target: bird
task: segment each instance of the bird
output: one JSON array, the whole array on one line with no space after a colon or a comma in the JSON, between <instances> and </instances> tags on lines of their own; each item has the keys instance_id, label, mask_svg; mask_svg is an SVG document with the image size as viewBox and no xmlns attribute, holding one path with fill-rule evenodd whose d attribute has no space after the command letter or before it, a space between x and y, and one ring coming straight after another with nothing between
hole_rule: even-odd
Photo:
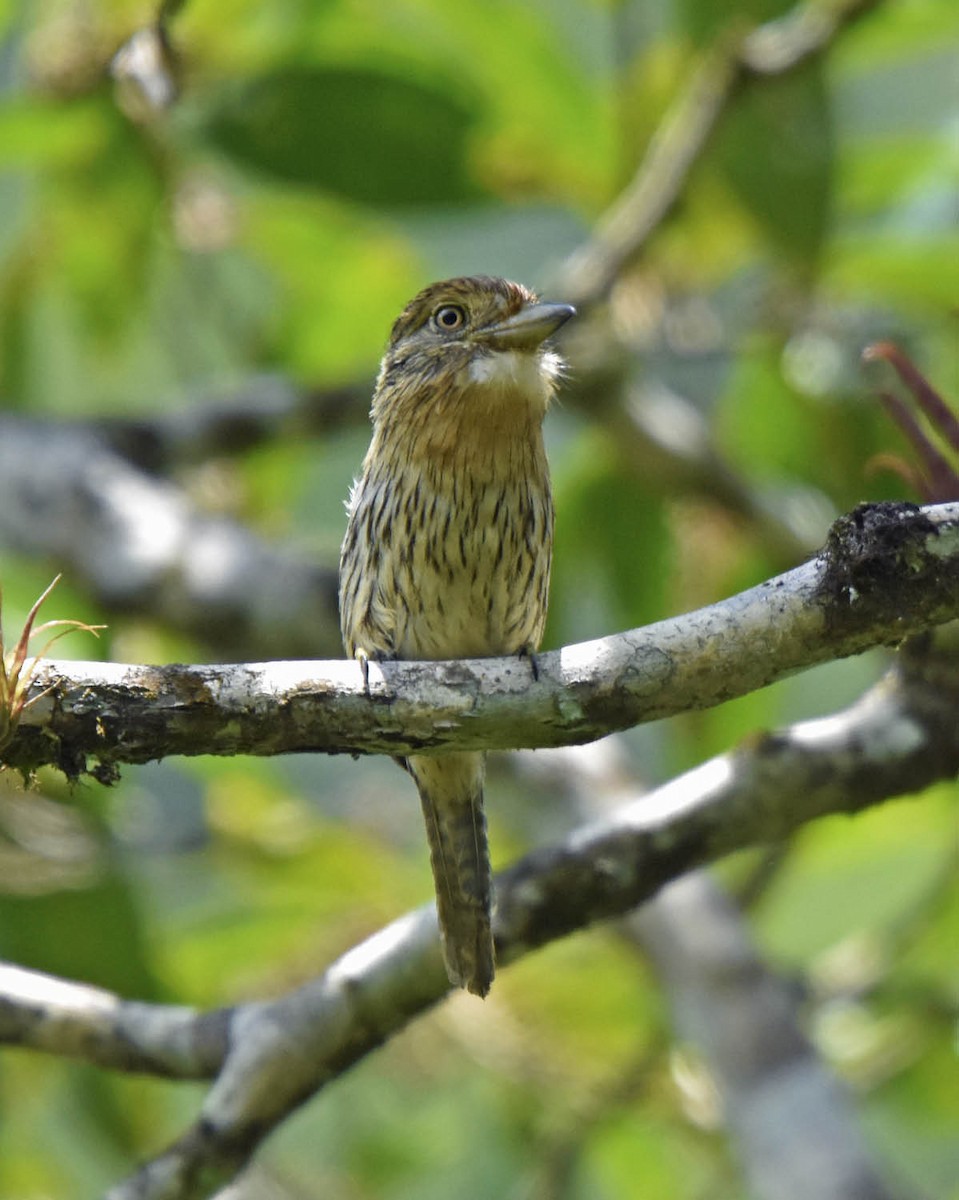
<instances>
[{"instance_id":1,"label":"bird","mask_svg":"<svg viewBox=\"0 0 959 1200\"><path fill-rule=\"evenodd\" d=\"M341 550L339 580L340 623L346 656L359 660L367 687L370 660L441 660L518 654L529 656L533 671L546 620L555 515L541 425L564 370L563 360L547 341L576 311L568 304L542 303L530 288L504 279L477 274L434 283L417 294L396 318L379 371L371 404L372 439L347 503L347 527ZM485 752L447 751L401 758L417 786L427 832L444 962L450 983L482 997L488 994L495 972L492 914L492 878L484 806Z\"/></svg>"}]
</instances>

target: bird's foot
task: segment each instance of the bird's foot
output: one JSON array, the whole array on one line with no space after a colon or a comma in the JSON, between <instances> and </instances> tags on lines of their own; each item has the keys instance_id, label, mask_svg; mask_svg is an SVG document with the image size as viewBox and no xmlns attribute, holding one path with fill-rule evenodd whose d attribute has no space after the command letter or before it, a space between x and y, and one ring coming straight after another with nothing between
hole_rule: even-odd
<instances>
[{"instance_id":1,"label":"bird's foot","mask_svg":"<svg viewBox=\"0 0 959 1200\"><path fill-rule=\"evenodd\" d=\"M354 658L359 664L361 671L364 691L367 697L371 699L371 692L369 672L371 662L379 663L396 660L398 656L395 652L373 651L367 651L359 647L354 650Z\"/></svg>"},{"instance_id":2,"label":"bird's foot","mask_svg":"<svg viewBox=\"0 0 959 1200\"><path fill-rule=\"evenodd\" d=\"M538 682L540 677L540 668L537 653L530 647L527 646L520 649L519 654L520 659L526 658L529 662L532 676L534 682Z\"/></svg>"},{"instance_id":3,"label":"bird's foot","mask_svg":"<svg viewBox=\"0 0 959 1200\"><path fill-rule=\"evenodd\" d=\"M357 649L355 653L355 659L359 664L361 671L364 691L368 699L371 694L369 680L369 665L370 657L363 649Z\"/></svg>"}]
</instances>

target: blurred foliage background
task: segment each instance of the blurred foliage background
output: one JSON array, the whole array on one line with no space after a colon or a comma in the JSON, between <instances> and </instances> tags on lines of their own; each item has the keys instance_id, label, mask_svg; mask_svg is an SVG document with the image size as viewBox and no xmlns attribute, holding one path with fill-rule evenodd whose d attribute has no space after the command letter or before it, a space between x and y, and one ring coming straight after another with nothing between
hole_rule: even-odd
<instances>
[{"instance_id":1,"label":"blurred foliage background","mask_svg":"<svg viewBox=\"0 0 959 1200\"><path fill-rule=\"evenodd\" d=\"M157 15L140 0L0 0L0 402L6 412L56 422L150 419L284 380L314 398L347 384L356 396L327 428L279 427L247 450L169 464L168 479L196 504L241 523L307 561L334 566L344 523L342 503L367 441L365 398L393 316L421 285L453 273L499 273L547 289L636 170L665 112L710 46L787 10L780 0L385 0L192 0L171 8L169 62L180 96L161 110L108 70L114 54ZM717 599L791 565L823 540L831 517L863 499L909 494L876 457L905 450L875 398L889 377L860 363L862 347L880 337L898 341L945 394L959 401L959 9L953 0L888 0L874 5L801 70L738 90L669 218L570 337L571 389L547 422L559 521L548 647L624 629ZM389 763L302 758L277 761L179 760L128 771L114 789L44 776L27 792L0 778L0 955L19 963L100 984L132 997L208 1005L273 994L314 973L357 940L430 895L428 863L413 788ZM296 1115L262 1155L263 1196L571 1200L634 1196L740 1200L744 1189L716 1112L692 1101L670 1039L669 1016L648 966L602 928L550 948L502 973L486 1006L456 996ZM954 789L944 787L856 818L809 827L783 857L748 917L768 963L809 989L809 1027L833 1068L854 1088L878 1159L939 1198L959 1197L955 1030L959 991L959 857ZM15 1051L0 1059L0 1195L15 1200L94 1195L178 1132L202 1094L194 1086L120 1077ZM653 783L725 749L753 730L836 710L881 673L879 654L821 669L718 709L636 731L627 740L638 782ZM146 614L113 612L69 574L46 614L110 623L97 647L78 635L59 651L132 661L205 660L210 646ZM488 787L494 859L505 863L573 818L502 760ZM628 428L630 398L674 438L708 436L717 463L753 500L738 510L708 472L681 470L682 456L651 461ZM3 549L4 625L11 631L60 563ZM734 884L756 861L746 855L720 872ZM257 658L239 639L230 657Z\"/></svg>"}]
</instances>

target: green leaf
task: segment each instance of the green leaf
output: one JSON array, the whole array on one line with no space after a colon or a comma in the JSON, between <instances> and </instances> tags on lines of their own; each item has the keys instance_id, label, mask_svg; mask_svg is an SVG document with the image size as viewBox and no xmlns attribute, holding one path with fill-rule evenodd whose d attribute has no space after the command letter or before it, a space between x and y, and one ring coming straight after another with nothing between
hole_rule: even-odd
<instances>
[{"instance_id":1,"label":"green leaf","mask_svg":"<svg viewBox=\"0 0 959 1200\"><path fill-rule=\"evenodd\" d=\"M820 250L829 227L834 179L834 133L830 104L819 64L813 64L797 74L762 80L762 85L744 88L731 109L721 129L718 149L721 168L732 188L774 247L798 264L811 267Z\"/></svg>"},{"instance_id":2,"label":"green leaf","mask_svg":"<svg viewBox=\"0 0 959 1200\"><path fill-rule=\"evenodd\" d=\"M17 964L74 980L88 981L137 999L154 999L162 989L154 971L144 937L133 887L121 870L108 868L88 886L56 888L32 895L0 894L0 956Z\"/></svg>"},{"instance_id":3,"label":"green leaf","mask_svg":"<svg viewBox=\"0 0 959 1200\"><path fill-rule=\"evenodd\" d=\"M73 167L88 165L103 148L109 134L109 129L96 102L64 104L42 99L17 97L0 107L0 163L5 169Z\"/></svg>"},{"instance_id":4,"label":"green leaf","mask_svg":"<svg viewBox=\"0 0 959 1200\"><path fill-rule=\"evenodd\" d=\"M951 230L928 233L891 234L883 229L864 233L851 233L838 240L825 274L825 281L844 297L861 304L865 302L895 304L907 311L936 314L949 309L959 291L959 234Z\"/></svg>"},{"instance_id":5,"label":"green leaf","mask_svg":"<svg viewBox=\"0 0 959 1200\"><path fill-rule=\"evenodd\" d=\"M322 188L365 203L403 206L457 201L478 195L467 165L467 143L477 114L458 89L363 67L326 66L284 68L238 88L222 101L207 124L207 138L237 162L287 182Z\"/></svg>"},{"instance_id":6,"label":"green leaf","mask_svg":"<svg viewBox=\"0 0 959 1200\"><path fill-rule=\"evenodd\" d=\"M798 837L787 868L778 875L775 887L765 898L758 916L760 938L782 957L795 962L820 953L853 933L867 932L884 939L920 910L931 884L947 866L955 824L954 791L951 785L931 788L920 797L896 800L856 816L852 822L837 817L807 826Z\"/></svg>"}]
</instances>

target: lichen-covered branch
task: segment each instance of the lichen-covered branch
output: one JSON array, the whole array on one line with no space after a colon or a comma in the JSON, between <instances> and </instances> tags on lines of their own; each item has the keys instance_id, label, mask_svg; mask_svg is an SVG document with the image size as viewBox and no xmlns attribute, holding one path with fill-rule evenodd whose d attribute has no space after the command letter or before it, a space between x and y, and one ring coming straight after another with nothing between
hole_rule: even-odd
<instances>
[{"instance_id":1,"label":"lichen-covered branch","mask_svg":"<svg viewBox=\"0 0 959 1200\"><path fill-rule=\"evenodd\" d=\"M536 947L601 919L623 914L655 895L665 883L737 849L781 839L809 821L830 813L850 813L954 775L959 765L959 655L946 630L940 638L914 639L882 682L844 712L750 740L742 747L616 809L610 816L524 858L498 876L495 929L499 958L504 966ZM120 1068L186 1077L216 1077L195 1124L160 1156L111 1192L111 1200L191 1200L209 1195L242 1167L265 1137L289 1112L445 995L447 988L432 905L397 921L338 960L323 975L277 1000L199 1014L184 1009L127 1004L102 992L18 970L0 973L0 1040Z\"/></svg>"},{"instance_id":2,"label":"lichen-covered branch","mask_svg":"<svg viewBox=\"0 0 959 1200\"><path fill-rule=\"evenodd\" d=\"M388 662L371 665L367 693L357 664L346 662L293 662L220 666L162 666L52 662L37 667L34 687L47 693L29 708L2 758L23 771L50 763L75 776L88 769L107 782L117 766L178 754L265 755L304 751L402 754L427 749L542 747L583 743L642 722L712 705L752 691L801 668L900 641L908 635L959 617L959 503L919 508L908 504L865 505L835 524L822 554L804 565L714 606L636 630L539 655L537 680L524 658L428 663Z\"/></svg>"}]
</instances>

